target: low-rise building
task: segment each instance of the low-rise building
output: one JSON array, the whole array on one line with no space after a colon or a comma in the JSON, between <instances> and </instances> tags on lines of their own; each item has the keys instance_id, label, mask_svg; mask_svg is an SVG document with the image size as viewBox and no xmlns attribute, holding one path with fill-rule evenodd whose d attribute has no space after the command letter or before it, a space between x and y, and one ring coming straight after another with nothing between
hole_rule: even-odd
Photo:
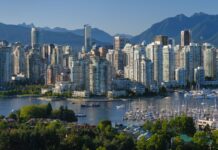
<instances>
[{"instance_id":1,"label":"low-rise building","mask_svg":"<svg viewBox=\"0 0 218 150\"><path fill-rule=\"evenodd\" d=\"M24 74L22 73L20 73L16 75L12 75L11 80L14 81L19 81L27 79L26 78Z\"/></svg>"},{"instance_id":2,"label":"low-rise building","mask_svg":"<svg viewBox=\"0 0 218 150\"><path fill-rule=\"evenodd\" d=\"M55 87L52 89L53 93L57 93L61 94L68 91L71 91L72 87L72 83L67 81L60 81L62 82L57 82L55 83Z\"/></svg>"},{"instance_id":3,"label":"low-rise building","mask_svg":"<svg viewBox=\"0 0 218 150\"><path fill-rule=\"evenodd\" d=\"M72 93L72 97L75 97L86 98L90 97L90 93L87 91L73 91Z\"/></svg>"},{"instance_id":4,"label":"low-rise building","mask_svg":"<svg viewBox=\"0 0 218 150\"><path fill-rule=\"evenodd\" d=\"M46 88L41 88L41 94L45 94L49 92L52 92L52 88L50 87Z\"/></svg>"},{"instance_id":5,"label":"low-rise building","mask_svg":"<svg viewBox=\"0 0 218 150\"><path fill-rule=\"evenodd\" d=\"M123 97L128 96L128 94L126 90L111 90L113 91L108 91L107 96L107 97L112 98Z\"/></svg>"}]
</instances>

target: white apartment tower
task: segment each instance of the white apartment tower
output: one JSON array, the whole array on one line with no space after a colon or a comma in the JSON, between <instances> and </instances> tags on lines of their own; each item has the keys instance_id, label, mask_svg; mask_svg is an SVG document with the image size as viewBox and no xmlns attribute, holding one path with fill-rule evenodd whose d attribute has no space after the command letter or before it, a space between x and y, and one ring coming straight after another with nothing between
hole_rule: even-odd
<instances>
[{"instance_id":1,"label":"white apartment tower","mask_svg":"<svg viewBox=\"0 0 218 150\"><path fill-rule=\"evenodd\" d=\"M194 52L192 48L189 47L191 46L184 46L181 51L180 54L180 67L185 69L186 71L186 80L190 82L191 84L194 80Z\"/></svg>"},{"instance_id":2,"label":"white apartment tower","mask_svg":"<svg viewBox=\"0 0 218 150\"><path fill-rule=\"evenodd\" d=\"M25 71L25 59L24 50L22 46L23 45L18 44L20 45L16 45L14 48L13 53L13 74L18 75L16 74L23 73L24 75Z\"/></svg>"},{"instance_id":3,"label":"white apartment tower","mask_svg":"<svg viewBox=\"0 0 218 150\"><path fill-rule=\"evenodd\" d=\"M204 43L203 46L203 60L205 73L205 77L210 77L208 78L216 79L216 50L213 45L212 45L208 43Z\"/></svg>"},{"instance_id":4,"label":"white apartment tower","mask_svg":"<svg viewBox=\"0 0 218 150\"><path fill-rule=\"evenodd\" d=\"M163 46L160 44L154 42L148 45L148 46L150 50L150 58L153 63L153 72L154 82L159 86L163 80Z\"/></svg>"},{"instance_id":5,"label":"white apartment tower","mask_svg":"<svg viewBox=\"0 0 218 150\"><path fill-rule=\"evenodd\" d=\"M143 56L142 57L141 62L140 77L141 77L140 82L144 85L149 88L150 86L151 84L152 86L153 80L153 76L152 72L153 68L152 70L153 65L151 61L151 60L148 59Z\"/></svg>"},{"instance_id":6,"label":"white apartment tower","mask_svg":"<svg viewBox=\"0 0 218 150\"><path fill-rule=\"evenodd\" d=\"M163 81L165 82L169 82L173 80L174 80L174 69L175 71L174 63L175 65L174 56L174 50L171 45L167 45L163 47Z\"/></svg>"}]
</instances>

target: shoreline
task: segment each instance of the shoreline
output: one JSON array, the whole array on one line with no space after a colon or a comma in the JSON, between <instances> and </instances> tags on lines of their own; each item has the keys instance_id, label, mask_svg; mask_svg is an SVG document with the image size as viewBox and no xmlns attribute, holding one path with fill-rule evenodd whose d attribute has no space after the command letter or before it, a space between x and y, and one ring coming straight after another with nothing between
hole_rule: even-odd
<instances>
[{"instance_id":1,"label":"shoreline","mask_svg":"<svg viewBox=\"0 0 218 150\"><path fill-rule=\"evenodd\" d=\"M174 92L170 92L163 96L164 95L160 95L138 96L125 97L115 98L109 98L105 96L100 96L102 97L97 96L93 96L89 98L85 98L77 97L79 98L73 97L74 98L60 97L50 96L34 95L18 95L4 96L0 96L0 99L18 98L23 98L34 97L40 99L38 100L49 101L68 101L73 102L77 101L90 102L104 102L121 101L131 101L133 99L147 98L158 97L166 97L170 95L172 93L176 92L175 90Z\"/></svg>"},{"instance_id":2,"label":"shoreline","mask_svg":"<svg viewBox=\"0 0 218 150\"><path fill-rule=\"evenodd\" d=\"M41 97L41 95L13 95L9 96L0 96L0 100L2 98L22 98L25 97L23 98L28 97Z\"/></svg>"}]
</instances>

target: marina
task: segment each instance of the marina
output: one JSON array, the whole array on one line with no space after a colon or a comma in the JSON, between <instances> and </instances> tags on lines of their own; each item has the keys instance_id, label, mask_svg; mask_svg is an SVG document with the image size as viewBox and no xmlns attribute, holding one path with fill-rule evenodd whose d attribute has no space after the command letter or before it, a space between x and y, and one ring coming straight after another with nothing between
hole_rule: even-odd
<instances>
[{"instance_id":1,"label":"marina","mask_svg":"<svg viewBox=\"0 0 218 150\"><path fill-rule=\"evenodd\" d=\"M205 126L208 124L211 128L216 129L218 128L218 117L217 102L218 90L208 90L204 89L202 90L192 91L184 93L184 98L180 103L181 104L176 104L175 107L170 107L168 106L160 108L152 105L148 106L145 106L141 105L138 107L136 107L130 103L129 109L128 110L124 115L123 119L124 121L142 125L145 121L153 121L159 119L169 119L173 118L177 116L186 115L193 118L198 126L203 127L201 126ZM167 97L164 99L171 99L171 97ZM183 93L180 92L180 95L183 95ZM138 103L140 103L140 99L139 98Z\"/></svg>"}]
</instances>

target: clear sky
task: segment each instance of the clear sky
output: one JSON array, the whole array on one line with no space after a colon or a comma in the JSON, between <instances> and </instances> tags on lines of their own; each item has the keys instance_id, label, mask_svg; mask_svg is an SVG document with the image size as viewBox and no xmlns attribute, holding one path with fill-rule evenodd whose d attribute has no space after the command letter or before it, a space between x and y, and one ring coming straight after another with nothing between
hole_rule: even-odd
<instances>
[{"instance_id":1,"label":"clear sky","mask_svg":"<svg viewBox=\"0 0 218 150\"><path fill-rule=\"evenodd\" d=\"M52 27L62 27L72 29L82 28L84 24L89 24L94 27L97 27L108 32L112 35L116 33L125 33L135 35L140 33L151 26L152 24L162 20L168 17L174 16L182 13L189 16L196 12L204 12L210 14L218 14L218 0L0 0L0 22L10 24L19 24L25 22L29 24L33 22L36 26L45 27L45 26Z\"/></svg>"}]
</instances>

